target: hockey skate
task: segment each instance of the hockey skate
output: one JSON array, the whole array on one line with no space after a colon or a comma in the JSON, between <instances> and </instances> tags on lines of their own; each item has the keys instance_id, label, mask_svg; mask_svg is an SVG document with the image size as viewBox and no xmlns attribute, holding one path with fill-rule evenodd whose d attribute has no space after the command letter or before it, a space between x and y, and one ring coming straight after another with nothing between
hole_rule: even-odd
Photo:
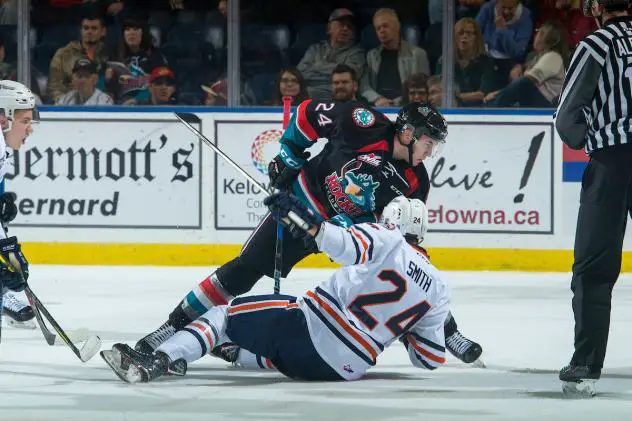
<instances>
[{"instance_id":1,"label":"hockey skate","mask_svg":"<svg viewBox=\"0 0 632 421\"><path fill-rule=\"evenodd\" d=\"M600 376L602 371L592 369L588 366L584 365L581 366L570 364L560 369L559 378L562 382L562 389L564 394L568 396L583 398L588 398L596 395L596 383Z\"/></svg>"},{"instance_id":2,"label":"hockey skate","mask_svg":"<svg viewBox=\"0 0 632 421\"><path fill-rule=\"evenodd\" d=\"M181 359L171 362L168 356L162 352L158 352L151 354L144 354L133 349L129 346L125 344L117 343L109 350L101 351L100 355L120 379L130 384L139 383L146 383L166 375L170 375L185 376L187 369L187 365L185 360Z\"/></svg>"},{"instance_id":3,"label":"hockey skate","mask_svg":"<svg viewBox=\"0 0 632 421\"><path fill-rule=\"evenodd\" d=\"M452 355L461 361L467 364L471 364L476 362L476 366L484 367L483 361L478 360L482 353L482 347L477 343L470 340L464 336L457 330L445 340L446 346Z\"/></svg>"},{"instance_id":4,"label":"hockey skate","mask_svg":"<svg viewBox=\"0 0 632 421\"><path fill-rule=\"evenodd\" d=\"M36 325L34 319L35 316L33 310L30 305L26 303L20 298L16 292L8 290L3 294L2 305L2 310L5 317L7 326L23 329L36 329Z\"/></svg>"},{"instance_id":5,"label":"hockey skate","mask_svg":"<svg viewBox=\"0 0 632 421\"><path fill-rule=\"evenodd\" d=\"M163 343L177 332L174 326L168 321L167 321L157 329L144 337L137 342L134 348L135 350L144 354L151 354Z\"/></svg>"}]
</instances>

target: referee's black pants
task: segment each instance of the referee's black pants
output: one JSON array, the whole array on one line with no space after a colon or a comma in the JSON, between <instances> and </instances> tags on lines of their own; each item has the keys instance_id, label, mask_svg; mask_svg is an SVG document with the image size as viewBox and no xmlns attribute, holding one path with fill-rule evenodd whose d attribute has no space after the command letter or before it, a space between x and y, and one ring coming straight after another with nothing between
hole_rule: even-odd
<instances>
[{"instance_id":1,"label":"referee's black pants","mask_svg":"<svg viewBox=\"0 0 632 421\"><path fill-rule=\"evenodd\" d=\"M575 350L571 363L575 365L588 365L596 369L602 369L604 361L609 331L612 290L620 272L621 266L623 242L628 214L632 209L632 145L625 144L593 152L583 175L580 203L575 239L573 273L571 288L573 292L572 304L575 321Z\"/></svg>"}]
</instances>

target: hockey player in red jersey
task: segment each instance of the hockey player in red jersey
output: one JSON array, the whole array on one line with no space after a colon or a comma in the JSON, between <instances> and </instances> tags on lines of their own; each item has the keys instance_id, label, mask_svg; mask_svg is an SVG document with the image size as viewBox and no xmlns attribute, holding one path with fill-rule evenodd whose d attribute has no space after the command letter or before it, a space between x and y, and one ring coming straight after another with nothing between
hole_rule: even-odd
<instances>
[{"instance_id":1,"label":"hockey player in red jersey","mask_svg":"<svg viewBox=\"0 0 632 421\"><path fill-rule=\"evenodd\" d=\"M448 288L441 274L429 261L419 246L427 230L427 211L423 201L399 196L386 206L378 223L355 224L346 229L321 219L299 199L286 193L279 193L265 199L271 211L285 226L344 267L334 272L330 278L300 297L278 294L242 297L235 298L229 305L215 306L164 342L150 355L141 353L124 344L115 344L111 350L101 352L102 357L122 380L131 383L152 381L166 374L185 375L187 364L200 358L227 341L240 347L237 363L241 365L246 361L240 354L250 354L293 379L327 381L360 379L375 364L380 353L398 339L404 343L412 364L420 368L432 370L440 366L445 360L444 322L449 312ZM290 210L300 219L288 220Z\"/></svg>"},{"instance_id":2,"label":"hockey player in red jersey","mask_svg":"<svg viewBox=\"0 0 632 421\"><path fill-rule=\"evenodd\" d=\"M428 103L411 103L401 109L394 124L382 113L360 102L321 102L307 100L299 105L281 139L281 151L269 165L269 174L272 186L282 191L289 191L313 211L317 218L331 221L343 227L360 222L375 222L385 205L399 195L426 201L430 186L429 177L422 160L439 154L446 142L447 124L441 113ZM273 277L276 234L276 222L268 213L245 243L239 256L221 266L185 296L170 314L168 321L136 343L136 350L150 354L164 341L216 305L225 305L234 298L249 291L263 275ZM446 342L451 353L464 362L470 363L478 359L482 351L481 346L461 335L451 314L446 321ZM295 264L316 251L288 234L283 236L283 260L282 275L286 276ZM328 142L320 153L310 161L306 151L318 138L327 138ZM231 358L222 352L223 359Z\"/></svg>"}]
</instances>

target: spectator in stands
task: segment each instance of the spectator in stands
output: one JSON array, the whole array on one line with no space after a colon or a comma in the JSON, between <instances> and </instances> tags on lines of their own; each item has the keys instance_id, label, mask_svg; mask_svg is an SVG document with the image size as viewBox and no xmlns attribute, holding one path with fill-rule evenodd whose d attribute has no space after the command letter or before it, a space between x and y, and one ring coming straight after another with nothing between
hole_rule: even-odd
<instances>
[{"instance_id":1,"label":"spectator in stands","mask_svg":"<svg viewBox=\"0 0 632 421\"><path fill-rule=\"evenodd\" d=\"M218 3L217 8L211 11L207 15L206 20L208 24L222 26L226 26L227 22L227 0L220 0Z\"/></svg>"},{"instance_id":2,"label":"spectator in stands","mask_svg":"<svg viewBox=\"0 0 632 421\"><path fill-rule=\"evenodd\" d=\"M428 76L421 73L417 73L409 76L404 83L402 90L403 92L400 106L404 106L411 102L427 102L429 98L428 85Z\"/></svg>"},{"instance_id":3,"label":"spectator in stands","mask_svg":"<svg viewBox=\"0 0 632 421\"><path fill-rule=\"evenodd\" d=\"M148 85L151 73L156 67L167 66L167 62L160 50L152 45L150 32L146 20L132 17L124 20L123 27L123 36L114 60L119 63L110 65L106 72L106 80L108 84L108 91L113 94L117 103L126 104L126 102L132 104L148 100L150 96Z\"/></svg>"},{"instance_id":4,"label":"spectator in stands","mask_svg":"<svg viewBox=\"0 0 632 421\"><path fill-rule=\"evenodd\" d=\"M17 0L0 0L0 25L17 25Z\"/></svg>"},{"instance_id":5,"label":"spectator in stands","mask_svg":"<svg viewBox=\"0 0 632 421\"><path fill-rule=\"evenodd\" d=\"M163 66L165 67L158 67L153 70L150 77L149 87L150 97L147 99L136 102L133 100L128 102L127 104L146 105L173 105L178 103L176 95L177 87L175 74L169 67Z\"/></svg>"},{"instance_id":6,"label":"spectator in stands","mask_svg":"<svg viewBox=\"0 0 632 421\"><path fill-rule=\"evenodd\" d=\"M346 64L355 69L360 75L366 61L364 51L355 42L356 28L354 22L354 14L348 9L336 9L330 14L328 25L328 39L310 46L301 60L297 67L305 79L309 96L318 99L331 98L331 75L334 67L338 64Z\"/></svg>"},{"instance_id":7,"label":"spectator in stands","mask_svg":"<svg viewBox=\"0 0 632 421\"><path fill-rule=\"evenodd\" d=\"M357 74L353 68L344 64L339 64L333 70L331 79L332 89L332 99L336 101L343 101L341 102L357 100L357 93L359 88L357 78Z\"/></svg>"},{"instance_id":8,"label":"spectator in stands","mask_svg":"<svg viewBox=\"0 0 632 421\"><path fill-rule=\"evenodd\" d=\"M101 16L93 15L82 18L81 25L81 41L71 41L65 46L57 50L50 63L48 86L48 95L53 102L72 89L71 85L72 77L72 70L76 61L80 58L89 58L97 63L100 71L104 68L105 64L108 60L109 56L104 39L106 32L105 24Z\"/></svg>"},{"instance_id":9,"label":"spectator in stands","mask_svg":"<svg viewBox=\"0 0 632 421\"><path fill-rule=\"evenodd\" d=\"M567 32L565 27L555 22L546 22L537 33L533 45L534 53L527 61L525 65L516 65L512 71L513 81L506 87L501 90L488 94L484 101L491 107L507 107L518 105L522 107L545 108L554 107L561 92L565 76L565 69L568 64L569 58L568 42L566 38Z\"/></svg>"},{"instance_id":10,"label":"spectator in stands","mask_svg":"<svg viewBox=\"0 0 632 421\"><path fill-rule=\"evenodd\" d=\"M435 75L430 77L427 81L428 91L428 101L436 107L443 107L442 94L443 90L442 89L442 82L440 76Z\"/></svg>"},{"instance_id":11,"label":"spectator in stands","mask_svg":"<svg viewBox=\"0 0 632 421\"><path fill-rule=\"evenodd\" d=\"M579 42L589 33L598 28L595 19L583 16L582 5L579 0L542 0L541 9L536 24L536 30L547 22L552 21L557 21L564 22L570 50L573 50Z\"/></svg>"},{"instance_id":12,"label":"spectator in stands","mask_svg":"<svg viewBox=\"0 0 632 421\"><path fill-rule=\"evenodd\" d=\"M228 86L225 75L219 79L212 83L201 85L202 90L206 93L206 97L203 101L205 105L214 106L226 106L228 103ZM248 85L242 82L240 85L240 92L239 105L256 105L256 97L253 91L248 86Z\"/></svg>"},{"instance_id":13,"label":"spectator in stands","mask_svg":"<svg viewBox=\"0 0 632 421\"><path fill-rule=\"evenodd\" d=\"M5 41L1 34L0 36L0 80L12 79L15 75L16 71L16 67L13 63L9 63L5 61L6 56Z\"/></svg>"},{"instance_id":14,"label":"spectator in stands","mask_svg":"<svg viewBox=\"0 0 632 421\"><path fill-rule=\"evenodd\" d=\"M369 51L367 55L367 68L364 73L362 84L362 96L377 106L393 106L399 104L402 94L402 84L410 74L419 73L430 74L428 57L425 51L419 47L410 45L407 41L401 39L400 31L401 25L396 13L393 9L383 8L376 11L373 22L377 35L381 45Z\"/></svg>"},{"instance_id":15,"label":"spectator in stands","mask_svg":"<svg viewBox=\"0 0 632 421\"><path fill-rule=\"evenodd\" d=\"M283 104L283 97L288 96L292 97L292 105L297 105L308 98L307 91L302 75L296 68L289 67L287 68L282 68L277 75L275 85L275 95L272 101L266 102L265 105L279 106Z\"/></svg>"},{"instance_id":16,"label":"spectator in stands","mask_svg":"<svg viewBox=\"0 0 632 421\"><path fill-rule=\"evenodd\" d=\"M494 87L498 89L505 86L508 82L509 71L514 65L523 61L533 32L533 23L530 10L522 5L519 0L492 0L482 6L476 19L482 33L488 55L493 59L496 77Z\"/></svg>"},{"instance_id":17,"label":"spectator in stands","mask_svg":"<svg viewBox=\"0 0 632 421\"><path fill-rule=\"evenodd\" d=\"M483 105L483 100L493 84L490 80L494 78L492 61L486 54L482 35L477 23L473 18L462 18L456 23L454 31L455 71L455 82L459 88L459 94L457 98L460 106L470 107ZM437 74L441 74L441 60L437 66Z\"/></svg>"},{"instance_id":18,"label":"spectator in stands","mask_svg":"<svg viewBox=\"0 0 632 421\"><path fill-rule=\"evenodd\" d=\"M210 106L227 106L227 84L225 79L221 79L210 85L201 85L202 90L207 94L204 100L204 104Z\"/></svg>"},{"instance_id":19,"label":"spectator in stands","mask_svg":"<svg viewBox=\"0 0 632 421\"><path fill-rule=\"evenodd\" d=\"M443 98L443 94L442 81L441 76L435 75L428 78L428 101L436 107L444 107ZM457 85L453 83L453 92L455 96L455 100L459 95L459 89Z\"/></svg>"},{"instance_id":20,"label":"spectator in stands","mask_svg":"<svg viewBox=\"0 0 632 421\"><path fill-rule=\"evenodd\" d=\"M17 81L17 67L15 63L9 62L6 61L6 53L5 40L0 34L0 80L10 80ZM41 95L42 90L39 83L45 77L33 66L31 66L31 90L35 96L36 102L38 105L42 104Z\"/></svg>"},{"instance_id":21,"label":"spectator in stands","mask_svg":"<svg viewBox=\"0 0 632 421\"><path fill-rule=\"evenodd\" d=\"M72 79L71 83L73 89L56 100L56 105L112 105L113 101L111 97L97 88L98 74L98 66L96 62L86 58L81 58L75 62L72 71Z\"/></svg>"}]
</instances>

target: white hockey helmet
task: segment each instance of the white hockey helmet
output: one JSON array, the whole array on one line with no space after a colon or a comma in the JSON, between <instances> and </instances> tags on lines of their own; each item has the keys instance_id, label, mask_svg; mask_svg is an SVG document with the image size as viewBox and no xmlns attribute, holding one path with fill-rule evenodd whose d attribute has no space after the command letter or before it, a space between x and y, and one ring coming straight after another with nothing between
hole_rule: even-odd
<instances>
[{"instance_id":1,"label":"white hockey helmet","mask_svg":"<svg viewBox=\"0 0 632 421\"><path fill-rule=\"evenodd\" d=\"M418 199L410 199L404 196L399 196L394 199L384 208L380 218L379 223L389 228L397 227L407 240L411 240L418 244L422 242L425 236L427 230L428 212L424 203Z\"/></svg>"},{"instance_id":2,"label":"white hockey helmet","mask_svg":"<svg viewBox=\"0 0 632 421\"><path fill-rule=\"evenodd\" d=\"M0 80L0 115L3 115L8 121L8 126L2 131L7 131L11 129L15 111L18 110L33 110L33 122L39 122L39 116L35 102L35 97L31 90L24 85L18 82L10 80Z\"/></svg>"}]
</instances>

